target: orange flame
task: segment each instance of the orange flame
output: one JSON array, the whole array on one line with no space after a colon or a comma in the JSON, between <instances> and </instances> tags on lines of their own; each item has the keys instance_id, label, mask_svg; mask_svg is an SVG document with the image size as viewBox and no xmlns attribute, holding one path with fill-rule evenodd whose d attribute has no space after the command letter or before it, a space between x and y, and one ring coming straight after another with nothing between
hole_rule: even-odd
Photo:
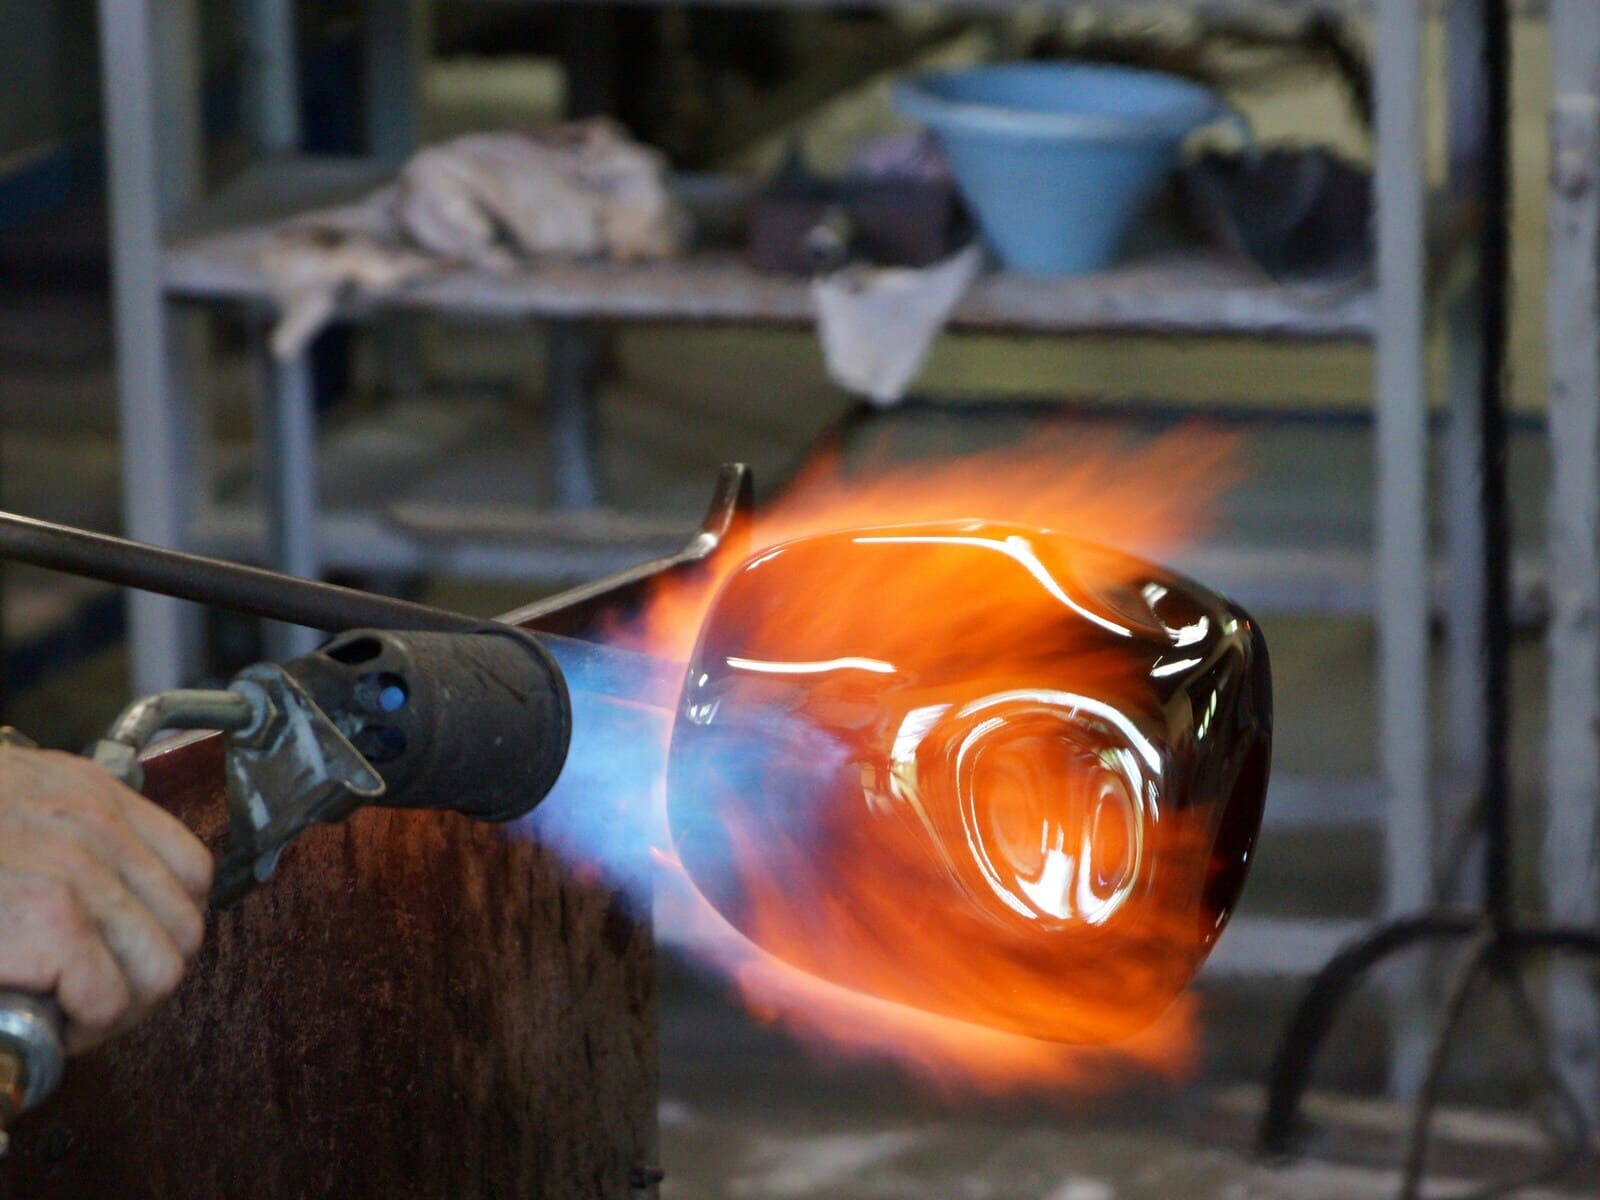
<instances>
[{"instance_id":1,"label":"orange flame","mask_svg":"<svg viewBox=\"0 0 1600 1200\"><path fill-rule=\"evenodd\" d=\"M1116 1088L1139 1074L1181 1079L1197 1065L1198 1024L1193 998L1181 996L1153 1026L1148 1023L1189 976L1210 942L1188 957L1171 950L1196 941L1193 909L1156 895L1135 935L1156 952L1095 961L1078 958L1057 965L1104 972L1103 992L1070 1015L1071 1040L1116 1045L1065 1045L1005 1031L1007 1011L1044 1011L1052 1001L1035 963L1023 962L1001 931L1004 916L928 911L922 877L889 877L863 861L815 861L809 846L741 842L747 831L728 833L748 886L742 933L713 908L690 881L676 852L661 850L660 915L696 953L734 979L750 1012L836 1054L892 1058L946 1092ZM753 545L758 552L798 537L870 527L970 519L1061 531L1102 544L1168 555L1209 528L1215 502L1235 478L1233 439L1190 426L1144 442L1061 427L1022 446L848 477L835 459L815 463L757 520ZM1030 584L998 570L974 580L969 558L936 550L917 557L915 577L885 577L874 563L835 553L805 606L783 605L781 621L765 621L754 603L740 609L752 643L806 657L808 646L868 644L892 663L917 652L935 630L960 649L962 699L996 694L1042 659L1072 658L1075 683L1117 697L1139 686L1123 658L1061 641L1059 611L1041 611ZM612 637L666 657L687 660L720 580L658 587L636 624ZM1001 749L985 760L986 822L1002 842L1017 828L1020 855L1033 828L1028 774L1052 765ZM1203 888L1215 829L1174 817L1151 853L1163 859L1165 885L1191 896ZM907 997L899 967L908 956L960 998L961 1020L881 997ZM846 668L811 683L807 711L877 703L873 678ZM1135 852L1127 827L1091 819L1083 853L1116 876ZM1121 555L1068 563L1094 590L1132 583ZM927 829L888 832L897 861L913 861ZM848 961L851 987L834 986L801 966ZM832 899L820 908L795 901L796 893L814 898L826 886Z\"/></svg>"},{"instance_id":2,"label":"orange flame","mask_svg":"<svg viewBox=\"0 0 1600 1200\"><path fill-rule=\"evenodd\" d=\"M754 553L796 537L865 527L971 518L1058 530L1098 543L1161 559L1195 543L1214 527L1216 502L1240 479L1237 437L1194 423L1145 440L1100 430L1047 427L1022 447L1004 447L949 460L904 466L868 461L846 473L836 454L817 456L794 477L784 494L759 514L751 539ZM614 631L614 640L678 661L689 658L711 599L736 563L725 563L708 583L659 586L642 615L627 629Z\"/></svg>"}]
</instances>

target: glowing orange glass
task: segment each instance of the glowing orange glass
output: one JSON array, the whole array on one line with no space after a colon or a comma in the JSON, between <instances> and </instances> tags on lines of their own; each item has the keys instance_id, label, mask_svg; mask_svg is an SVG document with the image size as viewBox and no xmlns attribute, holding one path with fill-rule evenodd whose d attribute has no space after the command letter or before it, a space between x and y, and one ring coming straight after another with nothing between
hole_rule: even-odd
<instances>
[{"instance_id":1,"label":"glowing orange glass","mask_svg":"<svg viewBox=\"0 0 1600 1200\"><path fill-rule=\"evenodd\" d=\"M709 903L753 942L797 968L864 993L994 1028L1070 1043L1116 1041L1150 1024L1191 980L1232 911L1242 888L1264 802L1270 747L1270 690L1265 643L1249 615L1201 586L1137 559L1027 526L974 521L892 526L804 537L775 546L733 571L706 617L673 736L667 807L677 854Z\"/></svg>"}]
</instances>

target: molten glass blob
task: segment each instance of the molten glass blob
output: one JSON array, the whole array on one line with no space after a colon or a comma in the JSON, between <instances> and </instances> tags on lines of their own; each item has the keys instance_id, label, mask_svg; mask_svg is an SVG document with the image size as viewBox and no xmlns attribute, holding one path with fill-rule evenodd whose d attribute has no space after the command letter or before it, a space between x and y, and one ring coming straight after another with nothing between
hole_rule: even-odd
<instances>
[{"instance_id":1,"label":"molten glass blob","mask_svg":"<svg viewBox=\"0 0 1600 1200\"><path fill-rule=\"evenodd\" d=\"M1263 809L1270 749L1270 687L1265 642L1246 613L1194 583L1127 556L1028 527L968 522L884 528L803 538L771 548L734 572L716 599L691 662L672 744L667 808L676 849L695 886L745 937L795 967L860 992L979 1024L1060 1042L1107 1042L1130 1036L1154 1020L1193 978L1239 898Z\"/></svg>"}]
</instances>

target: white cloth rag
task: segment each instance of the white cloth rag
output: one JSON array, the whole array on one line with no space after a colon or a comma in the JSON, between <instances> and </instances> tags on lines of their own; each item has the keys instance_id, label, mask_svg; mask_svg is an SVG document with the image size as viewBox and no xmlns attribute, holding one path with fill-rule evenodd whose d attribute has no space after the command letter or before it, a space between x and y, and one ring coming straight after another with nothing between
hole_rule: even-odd
<instances>
[{"instance_id":1,"label":"white cloth rag","mask_svg":"<svg viewBox=\"0 0 1600 1200\"><path fill-rule=\"evenodd\" d=\"M508 273L543 256L576 257L606 256L622 262L667 257L681 249L684 226L668 190L666 161L657 151L633 141L619 125L601 118L523 132L472 134L420 151L407 162L396 182L353 204L312 213L285 223L274 232L260 256L282 313L271 340L274 352L284 359L298 355L333 315L344 295L378 297L448 265Z\"/></svg>"},{"instance_id":2,"label":"white cloth rag","mask_svg":"<svg viewBox=\"0 0 1600 1200\"><path fill-rule=\"evenodd\" d=\"M982 267L984 253L976 243L940 262L923 269L852 266L813 281L812 289L817 311L818 333L828 374L838 385L883 407L899 402L923 367L935 341L955 307Z\"/></svg>"}]
</instances>

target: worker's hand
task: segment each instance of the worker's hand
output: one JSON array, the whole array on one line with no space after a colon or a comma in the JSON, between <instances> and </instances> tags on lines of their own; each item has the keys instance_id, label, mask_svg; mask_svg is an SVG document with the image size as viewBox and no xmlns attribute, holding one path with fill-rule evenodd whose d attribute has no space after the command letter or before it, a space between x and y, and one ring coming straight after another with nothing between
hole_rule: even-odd
<instances>
[{"instance_id":1,"label":"worker's hand","mask_svg":"<svg viewBox=\"0 0 1600 1200\"><path fill-rule=\"evenodd\" d=\"M0 987L55 997L68 1018L68 1050L84 1050L133 1025L175 990L203 935L203 909L214 867L209 853L185 826L85 758L53 751L0 747Z\"/></svg>"}]
</instances>

